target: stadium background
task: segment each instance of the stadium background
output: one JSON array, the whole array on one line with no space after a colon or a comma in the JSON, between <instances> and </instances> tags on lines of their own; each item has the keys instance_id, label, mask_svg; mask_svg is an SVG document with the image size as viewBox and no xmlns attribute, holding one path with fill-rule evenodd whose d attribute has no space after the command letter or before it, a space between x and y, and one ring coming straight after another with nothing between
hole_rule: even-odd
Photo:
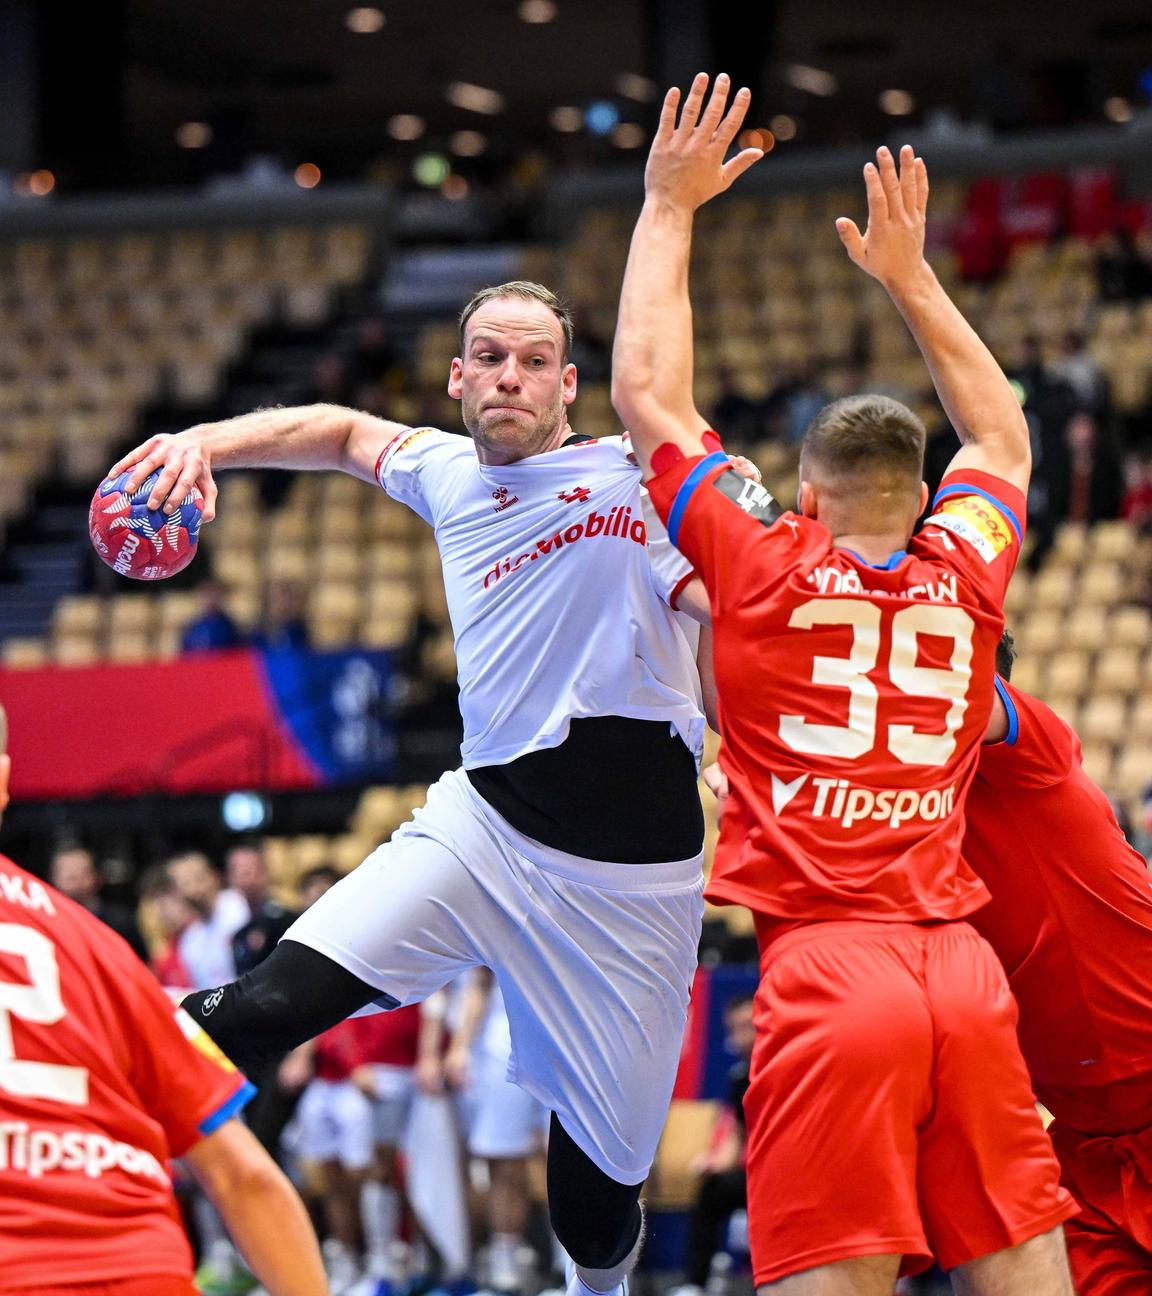
<instances>
[{"instance_id":1,"label":"stadium background","mask_svg":"<svg viewBox=\"0 0 1152 1296\"><path fill-rule=\"evenodd\" d=\"M58 843L78 838L95 851L111 897L130 902L147 866L192 846L217 859L243 833L262 837L280 899L292 904L296 877L321 862L351 869L420 803L426 783L455 761L459 732L451 641L431 533L401 506L348 478L266 472L223 475L220 508L190 569L164 586L137 587L100 566L86 541L86 505L107 464L145 436L275 403L348 402L401 421L460 427L444 387L459 305L476 287L513 278L540 279L575 307L580 388L573 426L595 436L616 431L607 386L615 303L659 89L704 67L753 86L752 126L772 156L701 219L694 266L699 406L785 500L794 492L797 437L824 400L858 390L890 391L920 411L930 429L929 478L937 479L953 444L913 343L881 291L852 268L835 239L832 217L861 212L860 164L877 142L913 142L932 168L931 261L1018 385L1034 438L1030 555L1008 593L1020 654L1016 679L1077 726L1089 772L1113 797L1133 841L1148 854L1152 820L1152 20L1140 2L1033 10L981 4L760 4L735 23L725 7L685 0L384 4L132 0L82 7L14 0L0 12L0 697L11 714L14 798L0 848L40 872ZM688 1100L723 1093L719 991L686 1061L680 1093ZM710 914L704 960L728 992L752 950L745 914Z\"/></svg>"}]
</instances>

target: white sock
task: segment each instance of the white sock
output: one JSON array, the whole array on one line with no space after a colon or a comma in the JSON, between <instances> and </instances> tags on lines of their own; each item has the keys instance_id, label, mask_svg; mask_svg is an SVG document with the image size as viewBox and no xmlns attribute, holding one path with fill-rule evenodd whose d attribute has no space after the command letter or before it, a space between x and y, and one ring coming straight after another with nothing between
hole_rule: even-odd
<instances>
[{"instance_id":1,"label":"white sock","mask_svg":"<svg viewBox=\"0 0 1152 1296\"><path fill-rule=\"evenodd\" d=\"M501 1290L511 1290L519 1285L518 1251L524 1243L520 1234L505 1232L496 1232L491 1235L489 1250L489 1280L492 1286Z\"/></svg>"},{"instance_id":2,"label":"white sock","mask_svg":"<svg viewBox=\"0 0 1152 1296\"><path fill-rule=\"evenodd\" d=\"M362 1228L368 1253L374 1257L381 1257L385 1255L390 1245L396 1240L399 1228L400 1208L399 1196L394 1188L374 1180L368 1180L362 1186L360 1196L360 1208Z\"/></svg>"}]
</instances>

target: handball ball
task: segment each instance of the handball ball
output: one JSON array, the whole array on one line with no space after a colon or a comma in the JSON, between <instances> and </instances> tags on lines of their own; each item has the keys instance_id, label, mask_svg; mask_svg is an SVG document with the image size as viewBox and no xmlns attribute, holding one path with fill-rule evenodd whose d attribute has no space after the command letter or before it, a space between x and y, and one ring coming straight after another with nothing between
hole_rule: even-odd
<instances>
[{"instance_id":1,"label":"handball ball","mask_svg":"<svg viewBox=\"0 0 1152 1296\"><path fill-rule=\"evenodd\" d=\"M196 554L203 506L203 496L196 486L181 500L176 511L171 514L149 509L146 502L160 473L157 469L129 496L123 490L131 471L101 482L92 500L89 516L89 536L102 561L118 573L136 580L158 580L168 578L185 568Z\"/></svg>"}]
</instances>

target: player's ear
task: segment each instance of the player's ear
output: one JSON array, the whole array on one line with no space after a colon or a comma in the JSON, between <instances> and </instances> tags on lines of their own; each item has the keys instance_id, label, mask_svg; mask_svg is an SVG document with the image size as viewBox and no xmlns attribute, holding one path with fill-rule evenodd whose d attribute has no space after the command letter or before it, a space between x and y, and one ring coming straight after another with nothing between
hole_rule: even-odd
<instances>
[{"instance_id":1,"label":"player's ear","mask_svg":"<svg viewBox=\"0 0 1152 1296\"><path fill-rule=\"evenodd\" d=\"M451 362L449 380L447 390L451 398L458 400L462 398L462 384L463 362L460 357L455 357Z\"/></svg>"},{"instance_id":2,"label":"player's ear","mask_svg":"<svg viewBox=\"0 0 1152 1296\"><path fill-rule=\"evenodd\" d=\"M577 373L576 366L570 362L564 365L561 378L563 403L568 406L575 400L577 391Z\"/></svg>"},{"instance_id":3,"label":"player's ear","mask_svg":"<svg viewBox=\"0 0 1152 1296\"><path fill-rule=\"evenodd\" d=\"M817 499L815 490L811 482L806 480L801 480L799 485L797 499L797 510L802 517L817 518Z\"/></svg>"},{"instance_id":4,"label":"player's ear","mask_svg":"<svg viewBox=\"0 0 1152 1296\"><path fill-rule=\"evenodd\" d=\"M7 753L0 755L0 815L10 802L9 781L11 765L11 757Z\"/></svg>"},{"instance_id":5,"label":"player's ear","mask_svg":"<svg viewBox=\"0 0 1152 1296\"><path fill-rule=\"evenodd\" d=\"M927 483L922 481L920 484L919 497L919 503L917 513L918 518L924 514L928 506L930 498L930 492Z\"/></svg>"}]
</instances>

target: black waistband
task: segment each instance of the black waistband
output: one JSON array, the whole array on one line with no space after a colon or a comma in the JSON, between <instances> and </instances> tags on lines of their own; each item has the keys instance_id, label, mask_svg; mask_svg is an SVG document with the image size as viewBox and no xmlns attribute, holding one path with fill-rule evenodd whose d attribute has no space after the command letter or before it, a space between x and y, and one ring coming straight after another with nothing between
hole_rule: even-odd
<instances>
[{"instance_id":1,"label":"black waistband","mask_svg":"<svg viewBox=\"0 0 1152 1296\"><path fill-rule=\"evenodd\" d=\"M691 858L702 849L704 829L694 757L668 723L610 716L571 720L569 736L560 746L529 753L507 764L467 770L468 778L478 793L519 832L547 846L589 859L626 863L653 863Z\"/></svg>"}]
</instances>

